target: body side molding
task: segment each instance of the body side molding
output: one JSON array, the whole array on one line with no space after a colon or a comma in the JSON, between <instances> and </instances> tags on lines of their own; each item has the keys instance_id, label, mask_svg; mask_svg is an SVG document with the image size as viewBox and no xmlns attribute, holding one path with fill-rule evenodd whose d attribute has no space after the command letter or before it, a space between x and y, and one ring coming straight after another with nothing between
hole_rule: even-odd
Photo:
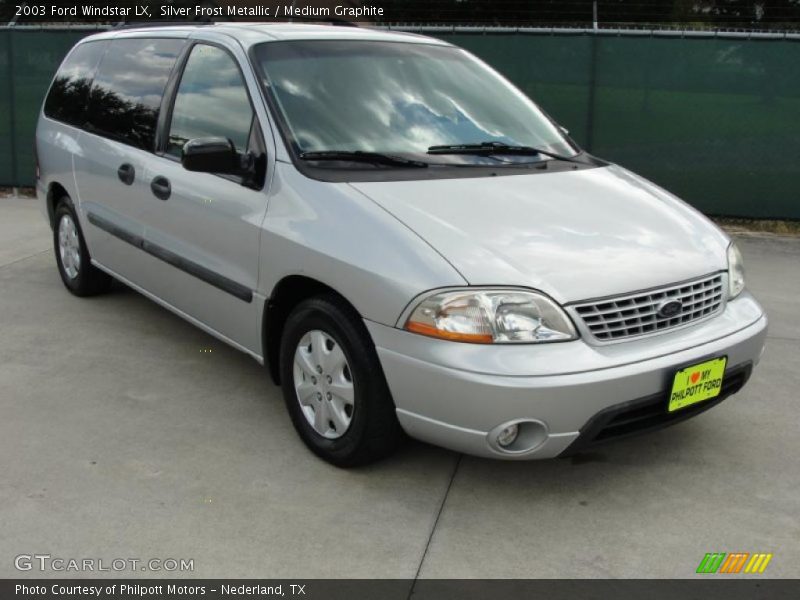
<instances>
[{"instance_id":1,"label":"body side molding","mask_svg":"<svg viewBox=\"0 0 800 600\"><path fill-rule=\"evenodd\" d=\"M112 235L185 272L247 303L253 302L253 291L245 286L156 244L148 241L140 236L129 231L89 211L87 217L90 223Z\"/></svg>"}]
</instances>

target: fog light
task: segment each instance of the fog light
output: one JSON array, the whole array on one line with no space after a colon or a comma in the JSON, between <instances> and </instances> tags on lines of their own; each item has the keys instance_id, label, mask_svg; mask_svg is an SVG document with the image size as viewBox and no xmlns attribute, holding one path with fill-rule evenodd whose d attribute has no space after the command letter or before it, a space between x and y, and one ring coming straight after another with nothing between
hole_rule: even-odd
<instances>
[{"instance_id":1,"label":"fog light","mask_svg":"<svg viewBox=\"0 0 800 600\"><path fill-rule=\"evenodd\" d=\"M497 436L497 441L498 445L505 448L511 445L517 439L519 428L517 424L512 424L502 429Z\"/></svg>"}]
</instances>

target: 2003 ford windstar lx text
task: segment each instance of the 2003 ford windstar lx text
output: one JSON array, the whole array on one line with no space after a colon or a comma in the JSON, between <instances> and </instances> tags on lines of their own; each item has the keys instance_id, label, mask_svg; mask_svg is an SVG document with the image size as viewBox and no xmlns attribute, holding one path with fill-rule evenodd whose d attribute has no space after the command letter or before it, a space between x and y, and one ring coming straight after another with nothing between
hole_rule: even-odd
<instances>
[{"instance_id":1,"label":"2003 ford windstar lx text","mask_svg":"<svg viewBox=\"0 0 800 600\"><path fill-rule=\"evenodd\" d=\"M56 261L65 286L78 296L100 293L116 278L266 365L283 392L296 430L311 450L337 466L356 465L387 455L405 433L438 445L481 456L514 459L548 458L571 453L601 442L671 424L709 408L742 387L762 354L768 319L745 287L741 255L728 237L696 210L635 174L585 153L527 97L474 56L445 42L408 34L320 25L219 25L111 31L84 38L66 57L46 98L37 133L38 194L53 227Z\"/></svg>"}]
</instances>

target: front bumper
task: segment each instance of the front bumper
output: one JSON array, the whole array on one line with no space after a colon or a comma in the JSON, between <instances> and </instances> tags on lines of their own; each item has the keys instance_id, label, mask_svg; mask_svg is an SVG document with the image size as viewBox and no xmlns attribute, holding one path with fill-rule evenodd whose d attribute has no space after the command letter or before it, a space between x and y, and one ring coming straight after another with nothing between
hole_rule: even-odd
<instances>
[{"instance_id":1,"label":"front bumper","mask_svg":"<svg viewBox=\"0 0 800 600\"><path fill-rule=\"evenodd\" d=\"M513 459L549 458L584 447L598 439L598 421L609 422L632 409L662 414L657 405L664 406L676 370L718 356L728 356L725 380L736 383L724 390L719 400L703 403L677 417L687 417L702 411L740 388L763 352L768 320L754 298L747 291L728 304L719 316L686 329L609 345L593 345L583 340L539 345L478 345L441 341L367 321L397 408L398 420L409 435L434 444L477 456ZM505 424L522 421L532 424L527 446L511 453L494 444L494 434ZM655 419L642 422L644 431L682 419ZM635 427L629 425L625 433L635 433Z\"/></svg>"}]
</instances>

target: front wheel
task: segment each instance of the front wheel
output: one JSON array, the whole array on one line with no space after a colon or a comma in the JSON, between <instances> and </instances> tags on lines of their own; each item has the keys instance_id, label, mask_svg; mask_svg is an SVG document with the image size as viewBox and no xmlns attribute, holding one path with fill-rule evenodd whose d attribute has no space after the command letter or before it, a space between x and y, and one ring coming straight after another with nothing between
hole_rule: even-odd
<instances>
[{"instance_id":1,"label":"front wheel","mask_svg":"<svg viewBox=\"0 0 800 600\"><path fill-rule=\"evenodd\" d=\"M280 365L283 394L294 425L303 441L316 454L336 466L347 467L369 463L386 456L395 448L402 435L395 413L395 408L376 353L365 327L359 316L346 304L333 294L306 300L296 307L287 320L281 342Z\"/></svg>"}]
</instances>

